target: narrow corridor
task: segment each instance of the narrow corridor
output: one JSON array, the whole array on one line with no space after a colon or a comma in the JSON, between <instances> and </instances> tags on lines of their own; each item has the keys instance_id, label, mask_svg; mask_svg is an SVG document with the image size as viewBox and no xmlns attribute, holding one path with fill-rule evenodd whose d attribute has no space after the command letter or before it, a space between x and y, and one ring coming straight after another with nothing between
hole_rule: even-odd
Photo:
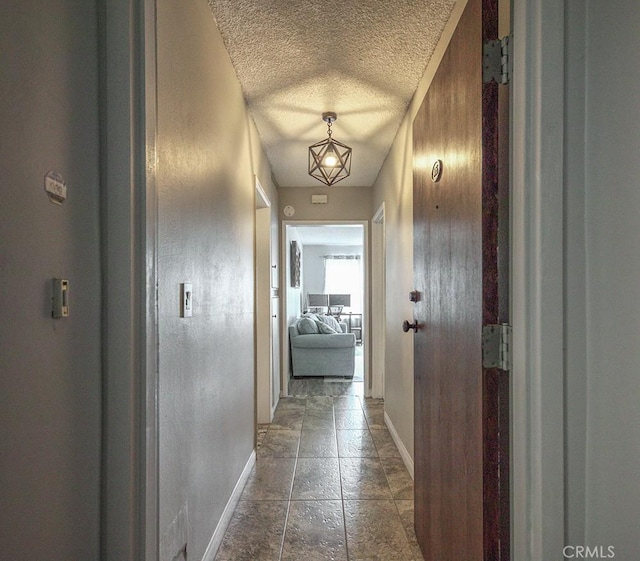
<instances>
[{"instance_id":1,"label":"narrow corridor","mask_svg":"<svg viewBox=\"0 0 640 561\"><path fill-rule=\"evenodd\" d=\"M305 393L305 397L281 398L272 424L260 426L256 465L247 483L216 557L216 561L423 561L413 531L413 482L384 422L383 401L361 397L362 383L321 379L292 381L290 393Z\"/></svg>"}]
</instances>

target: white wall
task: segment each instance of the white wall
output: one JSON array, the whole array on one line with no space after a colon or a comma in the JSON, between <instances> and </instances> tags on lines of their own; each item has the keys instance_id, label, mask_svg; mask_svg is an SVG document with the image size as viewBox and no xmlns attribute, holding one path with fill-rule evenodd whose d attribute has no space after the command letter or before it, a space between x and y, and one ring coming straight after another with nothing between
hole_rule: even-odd
<instances>
[{"instance_id":1,"label":"white wall","mask_svg":"<svg viewBox=\"0 0 640 561\"><path fill-rule=\"evenodd\" d=\"M274 193L269 167L259 145L257 134L246 110L240 87L206 2L198 0L161 0L158 5L158 119L159 269L160 457L160 534L162 559L172 559L186 540L190 559L201 559L235 485L253 451L255 430L254 391L254 173L271 198ZM182 282L193 283L193 318L179 317L179 289Z\"/></svg>"},{"instance_id":2,"label":"white wall","mask_svg":"<svg viewBox=\"0 0 640 561\"><path fill-rule=\"evenodd\" d=\"M282 335L281 340L281 365L282 375L281 379L284 392L288 391L288 381L291 375L290 356L288 351L289 339L288 326L292 324L301 313L303 304L302 291L302 281L299 288L291 287L291 242L296 241L301 255L301 278L304 274L304 250L297 229L293 226L286 226L282 236L283 242L281 254L282 269L284 274L281 280L280 294L286 299L282 304L286 306L282 314L284 320L280 325Z\"/></svg>"},{"instance_id":3,"label":"white wall","mask_svg":"<svg viewBox=\"0 0 640 561\"><path fill-rule=\"evenodd\" d=\"M99 184L98 30L96 2L61 0L46 5L28 0L20 2L4 2L0 8L0 80L2 91L0 106L0 162L3 200L0 206L0 307L3 312L0 331L0 554L3 559L49 559L53 561L100 558L101 352L101 290ZM51 319L51 278L70 279L70 318ZM68 200L60 207L48 201L44 191L44 175L51 170L62 174L68 185Z\"/></svg>"},{"instance_id":4,"label":"white wall","mask_svg":"<svg viewBox=\"0 0 640 561\"><path fill-rule=\"evenodd\" d=\"M404 320L413 318L413 308L408 298L413 286L413 177L412 127L414 119L462 12L466 4L466 0L460 0L454 10L399 129L393 144L373 187L372 203L369 209L369 219L384 201L385 205L386 266L386 312L385 381L385 409L406 449L413 458L413 337L402 332L401 327Z\"/></svg>"},{"instance_id":5,"label":"white wall","mask_svg":"<svg viewBox=\"0 0 640 561\"><path fill-rule=\"evenodd\" d=\"M286 293L287 318L286 326L290 325L301 313L303 305L303 290L302 279L304 275L304 262L305 258L304 247L298 232L294 226L287 227L284 252L287 254L283 256L284 265L283 268L285 272L284 279L282 279L282 285L281 292ZM296 288L291 286L291 243L295 241L300 252L301 280L300 286ZM288 333L286 339L288 342Z\"/></svg>"}]
</instances>

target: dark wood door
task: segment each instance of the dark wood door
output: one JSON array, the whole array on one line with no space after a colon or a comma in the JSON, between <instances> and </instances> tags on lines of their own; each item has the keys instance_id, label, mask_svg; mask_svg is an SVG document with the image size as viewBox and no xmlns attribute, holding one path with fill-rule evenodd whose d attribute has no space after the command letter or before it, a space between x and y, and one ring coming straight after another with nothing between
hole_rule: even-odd
<instances>
[{"instance_id":1,"label":"dark wood door","mask_svg":"<svg viewBox=\"0 0 640 561\"><path fill-rule=\"evenodd\" d=\"M413 312L419 328L415 335L415 495L416 533L426 561L455 561L504 560L509 558L508 437L508 372L482 369L481 326L506 321L506 309L500 310L500 293L506 291L499 262L500 166L504 164L499 155L499 136L498 101L501 87L494 83L482 85L482 40L497 39L497 0L469 1L414 123L414 284L419 296ZM441 178L433 177L433 162L442 160Z\"/></svg>"}]
</instances>

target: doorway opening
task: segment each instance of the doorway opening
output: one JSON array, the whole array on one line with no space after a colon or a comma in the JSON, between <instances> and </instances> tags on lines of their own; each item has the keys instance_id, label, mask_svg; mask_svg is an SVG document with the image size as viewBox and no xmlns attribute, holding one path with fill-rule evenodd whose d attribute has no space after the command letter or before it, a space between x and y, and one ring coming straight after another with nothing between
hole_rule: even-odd
<instances>
[{"instance_id":1,"label":"doorway opening","mask_svg":"<svg viewBox=\"0 0 640 561\"><path fill-rule=\"evenodd\" d=\"M283 331L282 366L282 395L371 395L369 368L370 315L369 310L368 230L366 221L286 221L283 225L283 243L282 254L285 260ZM300 353L293 350L290 329L303 315L314 313L321 322L331 318L336 320L340 327L334 327L338 333L350 333L354 342L353 351L338 349L335 355L312 357L310 366L303 370L295 365ZM333 366L325 368L322 364L323 360L332 361ZM313 360L318 360L316 371ZM347 356L352 352L354 357Z\"/></svg>"}]
</instances>

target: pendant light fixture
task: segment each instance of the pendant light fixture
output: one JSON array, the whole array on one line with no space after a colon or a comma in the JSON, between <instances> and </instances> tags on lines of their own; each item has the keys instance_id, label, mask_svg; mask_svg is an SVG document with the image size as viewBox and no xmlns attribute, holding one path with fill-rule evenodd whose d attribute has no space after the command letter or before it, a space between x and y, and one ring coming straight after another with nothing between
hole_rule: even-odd
<instances>
[{"instance_id":1,"label":"pendant light fixture","mask_svg":"<svg viewBox=\"0 0 640 561\"><path fill-rule=\"evenodd\" d=\"M327 123L328 129L328 138L309 147L309 175L330 186L344 179L350 175L352 149L344 144L337 141L332 138L332 125L337 119L337 114L333 112L326 112L322 114L322 119Z\"/></svg>"}]
</instances>

